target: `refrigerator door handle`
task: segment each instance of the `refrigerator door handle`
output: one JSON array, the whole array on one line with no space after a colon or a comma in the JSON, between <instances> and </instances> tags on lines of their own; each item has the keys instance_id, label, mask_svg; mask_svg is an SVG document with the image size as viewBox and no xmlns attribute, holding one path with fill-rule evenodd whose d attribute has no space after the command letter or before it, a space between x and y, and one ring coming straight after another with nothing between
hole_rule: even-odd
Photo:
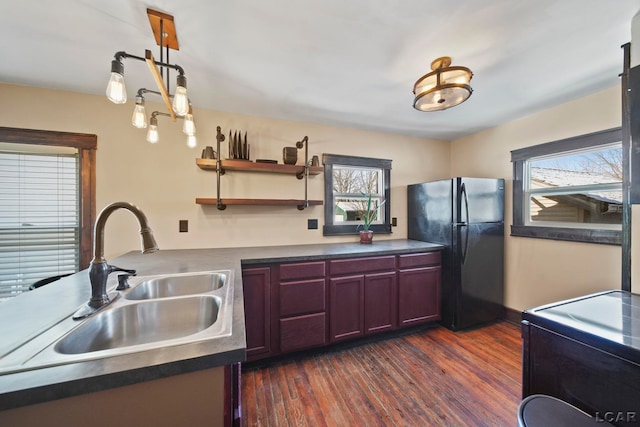
<instances>
[{"instance_id":1,"label":"refrigerator door handle","mask_svg":"<svg viewBox=\"0 0 640 427\"><path fill-rule=\"evenodd\" d=\"M468 226L469 222L469 210L468 199L466 190L466 186L463 182L461 188L461 193L464 197L465 211L465 222L459 225ZM465 243L462 248L461 261L463 265L466 258L468 246L469 236L469 232L470 231L466 230L465 237Z\"/></svg>"},{"instance_id":2,"label":"refrigerator door handle","mask_svg":"<svg viewBox=\"0 0 640 427\"><path fill-rule=\"evenodd\" d=\"M465 224L469 224L469 206L465 183L463 182L461 186L461 193L463 197L464 201L465 213Z\"/></svg>"}]
</instances>

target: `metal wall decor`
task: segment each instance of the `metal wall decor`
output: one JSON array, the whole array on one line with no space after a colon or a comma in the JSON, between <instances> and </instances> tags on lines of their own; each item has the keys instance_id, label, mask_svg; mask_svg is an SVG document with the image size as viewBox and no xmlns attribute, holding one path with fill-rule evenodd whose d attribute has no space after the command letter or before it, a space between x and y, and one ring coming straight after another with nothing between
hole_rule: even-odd
<instances>
[{"instance_id":1,"label":"metal wall decor","mask_svg":"<svg viewBox=\"0 0 640 427\"><path fill-rule=\"evenodd\" d=\"M229 155L228 159L241 160L245 160L250 161L250 144L247 143L247 133L245 130L244 137L244 143L242 140L242 136L240 131L235 131L232 136L232 132L230 129L229 134Z\"/></svg>"}]
</instances>

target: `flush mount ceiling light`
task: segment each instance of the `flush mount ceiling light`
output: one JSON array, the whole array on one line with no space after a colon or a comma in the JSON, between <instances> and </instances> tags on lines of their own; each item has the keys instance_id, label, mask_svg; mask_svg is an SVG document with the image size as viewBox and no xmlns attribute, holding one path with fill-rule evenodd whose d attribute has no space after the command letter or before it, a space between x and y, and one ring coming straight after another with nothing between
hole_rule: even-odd
<instances>
[{"instance_id":1,"label":"flush mount ceiling light","mask_svg":"<svg viewBox=\"0 0 640 427\"><path fill-rule=\"evenodd\" d=\"M191 106L187 93L187 81L183 69L178 65L169 63L169 49L179 50L173 16L147 8L147 13L156 42L160 48L160 61L156 62L150 50L145 50L145 56L141 57L129 54L123 51L116 52L111 67L111 76L106 91L107 98L117 104L124 104L128 100L124 80L124 65L122 60L129 58L146 62L154 79L159 91L155 91L143 88L138 90L136 98L136 103L132 117L132 125L138 128L147 128L144 94L150 93L161 96L168 110L168 114L155 111L151 114L147 134L147 140L152 143L158 142L159 138L157 124L157 116L161 115L170 117L174 122L179 118L184 120L183 131L187 136L187 145L192 148L196 146L195 131ZM174 94L170 94L170 73L172 69L178 72L176 80L176 89ZM163 80L166 69L166 85ZM167 62L163 62L165 53Z\"/></svg>"},{"instance_id":2,"label":"flush mount ceiling light","mask_svg":"<svg viewBox=\"0 0 640 427\"><path fill-rule=\"evenodd\" d=\"M472 89L469 84L473 74L468 68L460 66L451 66L451 57L441 57L434 60L431 64L432 71L418 79L414 86L413 92L415 96L413 107L418 110L423 111L435 111L444 110L455 106L467 100L472 93Z\"/></svg>"}]
</instances>

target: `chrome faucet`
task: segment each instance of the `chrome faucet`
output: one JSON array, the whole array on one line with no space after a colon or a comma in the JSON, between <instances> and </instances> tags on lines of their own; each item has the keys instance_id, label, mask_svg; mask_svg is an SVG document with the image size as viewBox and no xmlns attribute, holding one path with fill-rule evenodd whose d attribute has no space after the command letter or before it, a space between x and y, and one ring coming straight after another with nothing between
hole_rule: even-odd
<instances>
[{"instance_id":1,"label":"chrome faucet","mask_svg":"<svg viewBox=\"0 0 640 427\"><path fill-rule=\"evenodd\" d=\"M107 219L111 213L120 208L127 209L135 215L141 227L140 232L142 240L142 254L152 253L158 251L158 247L156 243L146 217L140 209L130 203L122 202L116 202L104 208L100 213L97 218L94 229L94 256L90 264L89 271L89 277L91 285L91 297L89 301L74 313L73 319L78 320L89 316L111 303L119 295L116 291L107 295L106 288L107 280L110 273L117 271L123 271L131 274L135 274L135 270L130 270L121 268L108 264L104 256L104 230Z\"/></svg>"}]
</instances>

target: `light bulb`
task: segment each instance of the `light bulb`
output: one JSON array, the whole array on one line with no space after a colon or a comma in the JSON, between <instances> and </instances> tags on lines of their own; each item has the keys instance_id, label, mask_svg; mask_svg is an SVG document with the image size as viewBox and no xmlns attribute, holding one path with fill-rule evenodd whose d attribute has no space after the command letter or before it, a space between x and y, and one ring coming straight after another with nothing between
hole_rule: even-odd
<instances>
[{"instance_id":1,"label":"light bulb","mask_svg":"<svg viewBox=\"0 0 640 427\"><path fill-rule=\"evenodd\" d=\"M187 146L190 148L195 148L197 145L197 140L195 136L196 135L189 135L187 138Z\"/></svg>"},{"instance_id":2,"label":"light bulb","mask_svg":"<svg viewBox=\"0 0 640 427\"><path fill-rule=\"evenodd\" d=\"M119 60L112 60L111 75L106 91L106 95L109 100L116 104L121 104L126 103L127 97L123 73L124 75L124 66Z\"/></svg>"},{"instance_id":3,"label":"light bulb","mask_svg":"<svg viewBox=\"0 0 640 427\"><path fill-rule=\"evenodd\" d=\"M158 129L156 124L153 124L153 118L152 121L149 127L147 132L146 139L149 142L153 144L157 143L159 140L159 136Z\"/></svg>"},{"instance_id":4,"label":"light bulb","mask_svg":"<svg viewBox=\"0 0 640 427\"><path fill-rule=\"evenodd\" d=\"M193 115L188 113L189 114L186 114L184 118L183 129L183 133L189 136L192 136L196 134L195 124L193 120Z\"/></svg>"},{"instance_id":5,"label":"light bulb","mask_svg":"<svg viewBox=\"0 0 640 427\"><path fill-rule=\"evenodd\" d=\"M136 105L132 117L132 125L138 128L142 129L147 127L146 110L145 112L144 101L141 97L137 97L136 101Z\"/></svg>"},{"instance_id":6,"label":"light bulb","mask_svg":"<svg viewBox=\"0 0 640 427\"><path fill-rule=\"evenodd\" d=\"M176 89L173 100L173 109L176 114L180 116L185 116L189 111L189 103L187 93L187 83L185 75L178 75L176 85Z\"/></svg>"},{"instance_id":7,"label":"light bulb","mask_svg":"<svg viewBox=\"0 0 640 427\"><path fill-rule=\"evenodd\" d=\"M123 104L127 102L127 97L125 85L123 76L120 74L112 72L106 91L107 98L112 102L116 104Z\"/></svg>"}]
</instances>

